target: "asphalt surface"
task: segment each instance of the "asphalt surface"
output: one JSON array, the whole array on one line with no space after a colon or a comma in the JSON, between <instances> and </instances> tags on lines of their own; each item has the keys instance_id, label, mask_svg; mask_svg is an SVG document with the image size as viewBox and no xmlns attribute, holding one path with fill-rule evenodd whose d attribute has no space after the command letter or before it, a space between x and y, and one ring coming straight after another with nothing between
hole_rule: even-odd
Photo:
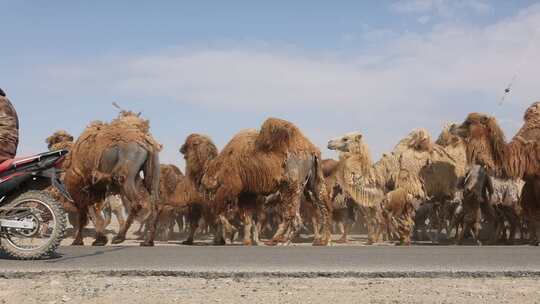
<instances>
[{"instance_id":1,"label":"asphalt surface","mask_svg":"<svg viewBox=\"0 0 540 304\"><path fill-rule=\"evenodd\" d=\"M255 247L233 246L216 247L212 246L170 246L143 248L130 246L106 247L61 247L57 257L48 260L32 261L19 261L0 258L0 273L61 272L79 271L88 272L115 272L154 273L159 272L182 275L198 273L251 273L306 274L333 275L346 273L350 275L375 274L381 276L413 276L417 274L447 275L462 273L469 275L491 273L536 276L540 275L540 248L525 246L419 246L405 247L383 246L311 247Z\"/></svg>"}]
</instances>

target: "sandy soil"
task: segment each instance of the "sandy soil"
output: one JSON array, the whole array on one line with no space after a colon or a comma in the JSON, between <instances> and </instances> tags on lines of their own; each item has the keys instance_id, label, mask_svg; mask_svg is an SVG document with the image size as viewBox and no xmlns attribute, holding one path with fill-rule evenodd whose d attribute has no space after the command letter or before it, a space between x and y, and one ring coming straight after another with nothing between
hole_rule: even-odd
<instances>
[{"instance_id":1,"label":"sandy soil","mask_svg":"<svg viewBox=\"0 0 540 304\"><path fill-rule=\"evenodd\" d=\"M507 278L473 279L333 279L320 278L314 279L277 278L225 279L214 280L170 277L108 277L92 274L79 274L75 275L55 275L30 279L0 279L0 304L21 303L130 303L352 303L540 303L540 280L532 278L515 279Z\"/></svg>"}]
</instances>

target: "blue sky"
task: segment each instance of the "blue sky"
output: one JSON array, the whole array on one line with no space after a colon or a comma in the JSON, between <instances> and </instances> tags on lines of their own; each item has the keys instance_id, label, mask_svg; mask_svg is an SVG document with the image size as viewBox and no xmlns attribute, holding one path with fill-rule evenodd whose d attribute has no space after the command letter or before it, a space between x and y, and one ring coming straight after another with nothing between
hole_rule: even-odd
<instances>
[{"instance_id":1,"label":"blue sky","mask_svg":"<svg viewBox=\"0 0 540 304\"><path fill-rule=\"evenodd\" d=\"M140 111L151 120L153 134L164 146L162 161L182 164L177 149L189 133L196 132L209 134L221 148L239 129L258 127L266 117L275 116L293 121L320 147L327 158L335 155L324 148L327 139L354 130L362 131L375 157L388 150L413 128L427 127L435 138L444 123L463 119L468 112L479 111L496 115L509 136L520 126L522 113L527 105L540 99L537 73L540 69L540 6L531 1L437 0L371 1L226 1L158 1L104 1L0 1L3 13L0 22L2 45L0 49L0 86L7 91L19 113L21 124L20 154L28 154L45 150L44 138L57 129L66 129L76 135L93 119L108 120L116 114L111 104L114 100L126 108ZM511 95L502 106L497 104L502 92L517 70L517 76Z\"/></svg>"}]
</instances>

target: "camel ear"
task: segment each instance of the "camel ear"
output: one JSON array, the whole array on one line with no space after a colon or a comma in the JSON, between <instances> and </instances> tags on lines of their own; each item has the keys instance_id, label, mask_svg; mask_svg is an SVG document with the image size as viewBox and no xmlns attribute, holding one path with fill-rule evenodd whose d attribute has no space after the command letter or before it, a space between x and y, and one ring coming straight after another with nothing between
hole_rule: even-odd
<instances>
[{"instance_id":1,"label":"camel ear","mask_svg":"<svg viewBox=\"0 0 540 304\"><path fill-rule=\"evenodd\" d=\"M355 136L355 140L358 141L362 140L363 136L362 134L359 134Z\"/></svg>"}]
</instances>

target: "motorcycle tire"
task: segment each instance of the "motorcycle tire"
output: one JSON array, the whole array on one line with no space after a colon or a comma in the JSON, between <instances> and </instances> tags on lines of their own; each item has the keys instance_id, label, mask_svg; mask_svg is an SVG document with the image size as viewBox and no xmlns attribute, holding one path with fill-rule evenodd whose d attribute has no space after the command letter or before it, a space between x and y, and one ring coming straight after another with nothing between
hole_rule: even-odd
<instances>
[{"instance_id":1,"label":"motorcycle tire","mask_svg":"<svg viewBox=\"0 0 540 304\"><path fill-rule=\"evenodd\" d=\"M22 248L13 243L9 238L4 238L0 239L0 251L4 252L9 256L16 259L25 260L29 260L40 259L49 256L53 256L57 248L59 247L64 235L66 228L66 214L63 208L59 202L52 198L50 194L45 191L31 190L21 194L2 208L14 208L27 202L38 203L48 210L49 215L47 216L54 218L53 227L46 226L51 231L50 234L43 244L35 248Z\"/></svg>"}]
</instances>

